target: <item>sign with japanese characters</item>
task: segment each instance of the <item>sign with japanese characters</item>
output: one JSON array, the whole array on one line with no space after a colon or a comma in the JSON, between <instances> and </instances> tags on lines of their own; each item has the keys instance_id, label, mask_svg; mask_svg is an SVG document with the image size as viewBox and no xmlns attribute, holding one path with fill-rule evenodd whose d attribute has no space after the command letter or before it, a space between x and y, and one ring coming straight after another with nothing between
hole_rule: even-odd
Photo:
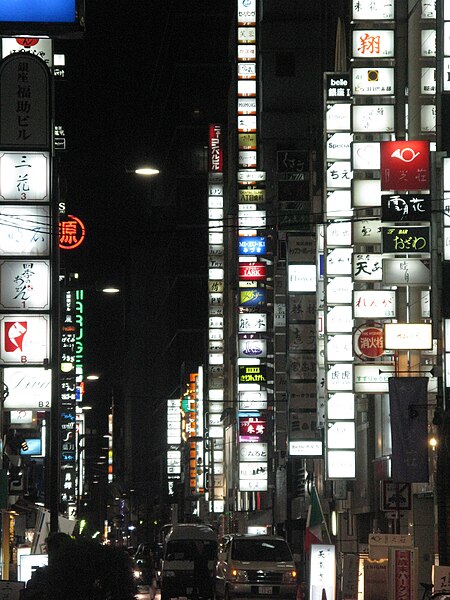
<instances>
[{"instance_id":1,"label":"sign with japanese characters","mask_svg":"<svg viewBox=\"0 0 450 600\"><path fill-rule=\"evenodd\" d=\"M256 307L265 305L266 301L266 291L264 288L260 288L252 287L253 288L241 289L239 293L240 306L245 307Z\"/></svg>"},{"instance_id":2,"label":"sign with japanese characters","mask_svg":"<svg viewBox=\"0 0 450 600\"><path fill-rule=\"evenodd\" d=\"M370 325L363 325L354 331L354 343L355 353L362 359L373 359L383 355L385 350L384 337L384 333L382 327L378 326L378 327Z\"/></svg>"},{"instance_id":3,"label":"sign with japanese characters","mask_svg":"<svg viewBox=\"0 0 450 600\"><path fill-rule=\"evenodd\" d=\"M354 292L353 306L354 304L354 318L395 318L396 314L396 292L391 290L358 290Z\"/></svg>"},{"instance_id":4,"label":"sign with japanese characters","mask_svg":"<svg viewBox=\"0 0 450 600\"><path fill-rule=\"evenodd\" d=\"M311 545L310 568L310 582L309 597L312 600L334 599L336 591L336 551L334 545L316 544Z\"/></svg>"},{"instance_id":5,"label":"sign with japanese characters","mask_svg":"<svg viewBox=\"0 0 450 600\"><path fill-rule=\"evenodd\" d=\"M394 58L394 31L385 29L354 29L352 36L352 54L354 58Z\"/></svg>"},{"instance_id":6,"label":"sign with japanese characters","mask_svg":"<svg viewBox=\"0 0 450 600\"><path fill-rule=\"evenodd\" d=\"M237 21L239 25L243 25L248 26L256 25L256 0L237 0Z\"/></svg>"},{"instance_id":7,"label":"sign with japanese characters","mask_svg":"<svg viewBox=\"0 0 450 600\"><path fill-rule=\"evenodd\" d=\"M327 162L326 180L327 184L327 188L331 189L336 188L350 188L353 175L351 168L351 161L336 161L334 162Z\"/></svg>"},{"instance_id":8,"label":"sign with japanese characters","mask_svg":"<svg viewBox=\"0 0 450 600\"><path fill-rule=\"evenodd\" d=\"M4 399L4 408L7 410L48 410L51 406L51 381L52 373L50 369L46 370L41 367L11 367L3 370L3 379L9 391L9 395Z\"/></svg>"},{"instance_id":9,"label":"sign with japanese characters","mask_svg":"<svg viewBox=\"0 0 450 600\"><path fill-rule=\"evenodd\" d=\"M400 350L427 350L431 349L433 345L432 334L432 328L430 323L385 323L384 326L385 349Z\"/></svg>"},{"instance_id":10,"label":"sign with japanese characters","mask_svg":"<svg viewBox=\"0 0 450 600\"><path fill-rule=\"evenodd\" d=\"M351 112L351 104L347 103L340 104L327 104L326 109L326 128L327 132L344 131L350 132Z\"/></svg>"},{"instance_id":11,"label":"sign with japanese characters","mask_svg":"<svg viewBox=\"0 0 450 600\"><path fill-rule=\"evenodd\" d=\"M49 310L50 292L50 266L49 261L29 260L7 260L5 261L0 261L0 308L8 310L26 309L45 310Z\"/></svg>"},{"instance_id":12,"label":"sign with japanese characters","mask_svg":"<svg viewBox=\"0 0 450 600\"><path fill-rule=\"evenodd\" d=\"M325 73L325 86L326 102L348 102L351 97L350 78L348 73L333 73Z\"/></svg>"},{"instance_id":13,"label":"sign with japanese characters","mask_svg":"<svg viewBox=\"0 0 450 600\"><path fill-rule=\"evenodd\" d=\"M378 364L370 364L355 365L354 376L354 389L355 393L388 393L388 382L390 377L394 375L395 367L391 364L382 363Z\"/></svg>"},{"instance_id":14,"label":"sign with japanese characters","mask_svg":"<svg viewBox=\"0 0 450 600\"><path fill-rule=\"evenodd\" d=\"M22 53L29 53L38 56L51 68L53 65L53 61L52 40L49 38L25 37L18 37L16 38L2 38L1 42L2 50L2 58L4 58L10 54L21 52Z\"/></svg>"},{"instance_id":15,"label":"sign with japanese characters","mask_svg":"<svg viewBox=\"0 0 450 600\"><path fill-rule=\"evenodd\" d=\"M11 256L23 255L42 256L50 254L50 226L49 207L33 205L26 206L22 205L5 205L0 207L0 254Z\"/></svg>"},{"instance_id":16,"label":"sign with japanese characters","mask_svg":"<svg viewBox=\"0 0 450 600\"><path fill-rule=\"evenodd\" d=\"M267 409L267 391L265 390L255 391L239 391L239 410L243 411L254 410L260 410Z\"/></svg>"},{"instance_id":17,"label":"sign with japanese characters","mask_svg":"<svg viewBox=\"0 0 450 600\"><path fill-rule=\"evenodd\" d=\"M255 383L262 384L267 382L267 365L249 365L239 365L239 383Z\"/></svg>"},{"instance_id":18,"label":"sign with japanese characters","mask_svg":"<svg viewBox=\"0 0 450 600\"><path fill-rule=\"evenodd\" d=\"M0 200L5 201L27 202L30 201L48 201L49 197L49 154L45 152L30 152L26 153L22 152L5 152L0 154Z\"/></svg>"},{"instance_id":19,"label":"sign with japanese characters","mask_svg":"<svg viewBox=\"0 0 450 600\"><path fill-rule=\"evenodd\" d=\"M267 462L268 458L268 443L263 442L259 443L250 443L246 442L239 445L239 460L242 462Z\"/></svg>"},{"instance_id":20,"label":"sign with japanese characters","mask_svg":"<svg viewBox=\"0 0 450 600\"><path fill-rule=\"evenodd\" d=\"M416 258L412 258L396 259L382 259L383 285L415 285L426 286L430 285L431 275L430 261Z\"/></svg>"},{"instance_id":21,"label":"sign with japanese characters","mask_svg":"<svg viewBox=\"0 0 450 600\"><path fill-rule=\"evenodd\" d=\"M355 397L353 393L349 392L336 392L328 395L327 408L327 414L329 419L344 419L349 420L355 418Z\"/></svg>"},{"instance_id":22,"label":"sign with japanese characters","mask_svg":"<svg viewBox=\"0 0 450 600\"><path fill-rule=\"evenodd\" d=\"M266 251L266 238L259 236L242 236L238 238L238 247L239 255L265 255Z\"/></svg>"},{"instance_id":23,"label":"sign with japanese characters","mask_svg":"<svg viewBox=\"0 0 450 600\"><path fill-rule=\"evenodd\" d=\"M348 449L355 448L356 438L356 434L355 421L342 421L344 420L335 421L328 419L327 438L327 448L332 449Z\"/></svg>"},{"instance_id":24,"label":"sign with japanese characters","mask_svg":"<svg viewBox=\"0 0 450 600\"><path fill-rule=\"evenodd\" d=\"M239 417L239 442L264 442L267 438L267 420L265 416L253 417Z\"/></svg>"},{"instance_id":25,"label":"sign with japanese characters","mask_svg":"<svg viewBox=\"0 0 450 600\"><path fill-rule=\"evenodd\" d=\"M321 457L323 454L323 442L320 440L309 439L305 440L294 440L290 439L289 444L289 455L291 456L314 457L312 456Z\"/></svg>"},{"instance_id":26,"label":"sign with japanese characters","mask_svg":"<svg viewBox=\"0 0 450 600\"><path fill-rule=\"evenodd\" d=\"M351 391L353 387L353 365L349 363L338 363L334 364L329 364L326 378L327 384L327 389L330 391Z\"/></svg>"},{"instance_id":27,"label":"sign with japanese characters","mask_svg":"<svg viewBox=\"0 0 450 600\"><path fill-rule=\"evenodd\" d=\"M353 133L376 133L393 132L395 119L394 109L394 105L354 105L352 113L353 117Z\"/></svg>"},{"instance_id":28,"label":"sign with japanese characters","mask_svg":"<svg viewBox=\"0 0 450 600\"><path fill-rule=\"evenodd\" d=\"M253 332L255 333L267 331L267 315L263 313L249 313L245 314L239 315L239 320L238 327L240 333Z\"/></svg>"},{"instance_id":29,"label":"sign with japanese characters","mask_svg":"<svg viewBox=\"0 0 450 600\"><path fill-rule=\"evenodd\" d=\"M25 53L15 53L4 58L0 64L0 91L2 99L2 110L0 114L0 146L8 148L33 149L48 149L50 145L50 133L51 129L49 101L50 97L49 70L41 59L31 54ZM20 0L19 5L31 4L26 0ZM4 2L0 5L0 15L4 6L8 3ZM15 6L18 2L8 2L10 7ZM0 22L5 20L0 16Z\"/></svg>"},{"instance_id":30,"label":"sign with japanese characters","mask_svg":"<svg viewBox=\"0 0 450 600\"><path fill-rule=\"evenodd\" d=\"M355 253L353 256L353 281L381 281L383 276L382 259L382 254L362 253Z\"/></svg>"},{"instance_id":31,"label":"sign with japanese characters","mask_svg":"<svg viewBox=\"0 0 450 600\"><path fill-rule=\"evenodd\" d=\"M352 16L353 20L369 20L367 21L376 20L394 20L394 1L378 0L352 0Z\"/></svg>"},{"instance_id":32,"label":"sign with japanese characters","mask_svg":"<svg viewBox=\"0 0 450 600\"><path fill-rule=\"evenodd\" d=\"M429 254L431 250L430 239L430 228L427 226L415 226L411 227L399 226L382 227L382 247L383 253L404 254L424 253Z\"/></svg>"},{"instance_id":33,"label":"sign with japanese characters","mask_svg":"<svg viewBox=\"0 0 450 600\"><path fill-rule=\"evenodd\" d=\"M406 141L380 142L381 190L395 190L399 191L420 190L427 190L430 186L430 161L429 142L422 140L410 140Z\"/></svg>"},{"instance_id":34,"label":"sign with japanese characters","mask_svg":"<svg viewBox=\"0 0 450 600\"><path fill-rule=\"evenodd\" d=\"M352 91L354 95L366 95L370 96L375 95L394 95L394 68L365 68L352 68Z\"/></svg>"},{"instance_id":35,"label":"sign with japanese characters","mask_svg":"<svg viewBox=\"0 0 450 600\"><path fill-rule=\"evenodd\" d=\"M353 284L351 276L339 276L337 277L327 278L326 289L327 304L350 304L352 301Z\"/></svg>"},{"instance_id":36,"label":"sign with japanese characters","mask_svg":"<svg viewBox=\"0 0 450 600\"><path fill-rule=\"evenodd\" d=\"M351 332L353 328L353 314L351 305L340 305L327 308L326 323L327 331L328 333Z\"/></svg>"},{"instance_id":37,"label":"sign with japanese characters","mask_svg":"<svg viewBox=\"0 0 450 600\"><path fill-rule=\"evenodd\" d=\"M337 450L331 449L326 452L327 460L327 477L330 479L351 479L355 478L356 470L355 450L350 449L348 450Z\"/></svg>"},{"instance_id":38,"label":"sign with japanese characters","mask_svg":"<svg viewBox=\"0 0 450 600\"><path fill-rule=\"evenodd\" d=\"M77 217L73 215L68 215L59 222L59 247L63 250L74 250L82 244L85 238L86 233L84 223Z\"/></svg>"},{"instance_id":39,"label":"sign with japanese characters","mask_svg":"<svg viewBox=\"0 0 450 600\"><path fill-rule=\"evenodd\" d=\"M266 211L250 210L248 211L240 210L238 216L238 224L240 228L265 228L266 224Z\"/></svg>"},{"instance_id":40,"label":"sign with japanese characters","mask_svg":"<svg viewBox=\"0 0 450 600\"><path fill-rule=\"evenodd\" d=\"M326 269L327 275L350 275L352 271L352 256L353 250L351 247L347 248L336 248L327 250L326 265Z\"/></svg>"},{"instance_id":41,"label":"sign with japanese characters","mask_svg":"<svg viewBox=\"0 0 450 600\"><path fill-rule=\"evenodd\" d=\"M381 196L382 218L383 221L391 222L406 221L431 221L431 196L428 194L384 194Z\"/></svg>"}]
</instances>

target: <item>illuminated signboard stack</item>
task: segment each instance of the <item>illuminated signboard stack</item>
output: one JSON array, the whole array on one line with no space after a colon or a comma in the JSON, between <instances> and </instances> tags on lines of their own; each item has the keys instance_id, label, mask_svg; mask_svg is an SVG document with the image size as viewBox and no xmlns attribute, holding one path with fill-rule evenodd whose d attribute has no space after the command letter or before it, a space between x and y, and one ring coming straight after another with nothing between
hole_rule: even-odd
<instances>
[{"instance_id":1,"label":"illuminated signboard stack","mask_svg":"<svg viewBox=\"0 0 450 600\"><path fill-rule=\"evenodd\" d=\"M237 0L237 94L238 184L238 237L237 241L239 294L238 300L237 363L238 418L239 492L260 492L268 490L268 451L269 437L267 413L268 391L267 341L266 284L269 274L270 263L267 258L267 239L264 234L266 226L265 193L265 172L258 171L257 120L257 1L253 0L245 2Z\"/></svg>"},{"instance_id":2,"label":"illuminated signboard stack","mask_svg":"<svg viewBox=\"0 0 450 600\"><path fill-rule=\"evenodd\" d=\"M211 124L209 129L208 194L208 221L209 225L208 240L208 338L207 417L206 428L208 448L205 456L209 464L208 490L211 512L222 513L224 508L223 451L224 430L221 418L224 408L224 265L225 261L224 242L224 189L222 128L220 124Z\"/></svg>"},{"instance_id":3,"label":"illuminated signboard stack","mask_svg":"<svg viewBox=\"0 0 450 600\"><path fill-rule=\"evenodd\" d=\"M11 392L5 409L23 409L49 411L51 406L51 375L47 368L52 359L50 345L50 317L52 308L51 289L51 192L50 175L51 169L50 74L43 60L30 54L12 54L3 59L0 65L0 84L2 99L2 109L0 117L0 297L0 363L3 368L3 381ZM19 394L19 389L35 389L34 393Z\"/></svg>"},{"instance_id":4,"label":"illuminated signboard stack","mask_svg":"<svg viewBox=\"0 0 450 600\"><path fill-rule=\"evenodd\" d=\"M181 479L181 399L171 399L167 400L167 477L168 487L167 492L170 502L176 498L176 485Z\"/></svg>"},{"instance_id":5,"label":"illuminated signboard stack","mask_svg":"<svg viewBox=\"0 0 450 600\"><path fill-rule=\"evenodd\" d=\"M325 183L325 218L326 224L323 228L324 244L322 259L321 235L318 236L318 262L320 270L323 261L323 280L325 304L323 315L323 332L321 319L318 320L319 336L324 336L324 412L321 405L319 391L318 422L326 421L326 465L328 478L351 478L355 476L355 404L353 390L353 363L352 340L353 322L352 305L352 267L353 247L351 218L353 214L351 199L351 188L353 175L351 161L351 92L348 73L326 73L324 79L324 93L325 115L324 119L325 137L324 155L326 160ZM319 373L322 362L319 355Z\"/></svg>"}]
</instances>

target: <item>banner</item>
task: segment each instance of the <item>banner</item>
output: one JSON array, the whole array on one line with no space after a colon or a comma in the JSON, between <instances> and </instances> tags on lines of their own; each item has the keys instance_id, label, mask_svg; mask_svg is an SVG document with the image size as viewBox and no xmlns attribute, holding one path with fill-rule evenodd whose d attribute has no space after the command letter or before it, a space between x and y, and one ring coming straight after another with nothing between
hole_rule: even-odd
<instances>
[{"instance_id":1,"label":"banner","mask_svg":"<svg viewBox=\"0 0 450 600\"><path fill-rule=\"evenodd\" d=\"M427 377L389 377L390 414L391 418L392 446L392 481L409 483L416 482L427 482L429 478L428 469L427 401Z\"/></svg>"}]
</instances>

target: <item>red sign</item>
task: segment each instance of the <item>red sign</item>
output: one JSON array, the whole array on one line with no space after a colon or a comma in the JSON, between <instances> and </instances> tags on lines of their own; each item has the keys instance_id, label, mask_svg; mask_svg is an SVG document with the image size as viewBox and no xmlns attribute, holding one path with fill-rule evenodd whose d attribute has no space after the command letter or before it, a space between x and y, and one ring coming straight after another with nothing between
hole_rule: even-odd
<instances>
[{"instance_id":1,"label":"red sign","mask_svg":"<svg viewBox=\"0 0 450 600\"><path fill-rule=\"evenodd\" d=\"M266 438L267 426L267 421L265 417L239 417L239 442L258 442L262 441Z\"/></svg>"},{"instance_id":2,"label":"red sign","mask_svg":"<svg viewBox=\"0 0 450 600\"><path fill-rule=\"evenodd\" d=\"M266 277L266 265L262 263L239 263L239 279L244 280L264 280Z\"/></svg>"},{"instance_id":3,"label":"red sign","mask_svg":"<svg viewBox=\"0 0 450 600\"><path fill-rule=\"evenodd\" d=\"M222 135L221 124L209 124L209 172L215 172L219 173L223 172L223 158Z\"/></svg>"},{"instance_id":4,"label":"red sign","mask_svg":"<svg viewBox=\"0 0 450 600\"><path fill-rule=\"evenodd\" d=\"M78 247L85 239L85 227L82 221L73 215L67 215L67 218L63 220L59 223L59 248L66 250L72 250Z\"/></svg>"},{"instance_id":5,"label":"red sign","mask_svg":"<svg viewBox=\"0 0 450 600\"><path fill-rule=\"evenodd\" d=\"M426 190L430 188L430 164L429 141L403 141L381 142L380 143L381 190L407 191L418 190Z\"/></svg>"},{"instance_id":6,"label":"red sign","mask_svg":"<svg viewBox=\"0 0 450 600\"><path fill-rule=\"evenodd\" d=\"M384 334L383 329L371 326L372 327L360 327L355 333L355 350L361 358L376 358L380 356L384 353Z\"/></svg>"},{"instance_id":7,"label":"red sign","mask_svg":"<svg viewBox=\"0 0 450 600\"><path fill-rule=\"evenodd\" d=\"M407 550L394 549L394 559L393 563L394 577L394 598L397 600L411 600L415 597L414 584L413 551Z\"/></svg>"}]
</instances>

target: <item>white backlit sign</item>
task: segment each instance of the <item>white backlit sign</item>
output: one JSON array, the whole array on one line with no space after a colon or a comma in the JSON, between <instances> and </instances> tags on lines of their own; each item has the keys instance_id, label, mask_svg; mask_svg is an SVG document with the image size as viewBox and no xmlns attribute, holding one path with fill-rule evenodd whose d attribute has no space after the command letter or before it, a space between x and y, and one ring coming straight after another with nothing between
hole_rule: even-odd
<instances>
[{"instance_id":1,"label":"white backlit sign","mask_svg":"<svg viewBox=\"0 0 450 600\"><path fill-rule=\"evenodd\" d=\"M394 2L387 2L384 0L352 0L352 19L356 21L361 20L366 20L370 21L377 20L390 20L394 19Z\"/></svg>"},{"instance_id":2,"label":"white backlit sign","mask_svg":"<svg viewBox=\"0 0 450 600\"><path fill-rule=\"evenodd\" d=\"M353 361L353 339L351 334L337 334L332 336L327 336L326 352L327 360L331 362L340 361Z\"/></svg>"},{"instance_id":3,"label":"white backlit sign","mask_svg":"<svg viewBox=\"0 0 450 600\"><path fill-rule=\"evenodd\" d=\"M353 179L352 194L353 207L368 207L381 206L381 180L363 180Z\"/></svg>"},{"instance_id":4,"label":"white backlit sign","mask_svg":"<svg viewBox=\"0 0 450 600\"><path fill-rule=\"evenodd\" d=\"M352 90L354 95L394 95L394 68L369 68L352 68Z\"/></svg>"},{"instance_id":5,"label":"white backlit sign","mask_svg":"<svg viewBox=\"0 0 450 600\"><path fill-rule=\"evenodd\" d=\"M395 291L385 290L360 290L358 291L354 291L354 318L395 318L396 314L396 295Z\"/></svg>"},{"instance_id":6,"label":"white backlit sign","mask_svg":"<svg viewBox=\"0 0 450 600\"><path fill-rule=\"evenodd\" d=\"M323 444L321 440L289 440L289 456L302 456L306 457L311 456L322 456L323 452Z\"/></svg>"},{"instance_id":7,"label":"white backlit sign","mask_svg":"<svg viewBox=\"0 0 450 600\"><path fill-rule=\"evenodd\" d=\"M436 29L427 29L421 31L421 57L436 57ZM446 32L446 28L449 24L444 22L444 55L449 55L450 45L450 40L448 36L450 35L450 30L448 27Z\"/></svg>"},{"instance_id":8,"label":"white backlit sign","mask_svg":"<svg viewBox=\"0 0 450 600\"><path fill-rule=\"evenodd\" d=\"M353 175L352 173L350 161L336 161L331 163L327 163L326 182L328 188L350 188Z\"/></svg>"},{"instance_id":9,"label":"white backlit sign","mask_svg":"<svg viewBox=\"0 0 450 600\"><path fill-rule=\"evenodd\" d=\"M267 409L267 391L263 390L259 391L243 391L239 392L239 410L256 410Z\"/></svg>"},{"instance_id":10,"label":"white backlit sign","mask_svg":"<svg viewBox=\"0 0 450 600\"><path fill-rule=\"evenodd\" d=\"M421 106L421 132L436 132L436 105L432 104L426 104Z\"/></svg>"},{"instance_id":11,"label":"white backlit sign","mask_svg":"<svg viewBox=\"0 0 450 600\"><path fill-rule=\"evenodd\" d=\"M355 365L354 374L354 389L355 393L388 393L388 381L390 376L394 375L395 367L390 364L383 364L360 365Z\"/></svg>"},{"instance_id":12,"label":"white backlit sign","mask_svg":"<svg viewBox=\"0 0 450 600\"><path fill-rule=\"evenodd\" d=\"M425 95L434 95L436 92L436 68L432 67L426 67L421 69L421 93Z\"/></svg>"},{"instance_id":13,"label":"white backlit sign","mask_svg":"<svg viewBox=\"0 0 450 600\"><path fill-rule=\"evenodd\" d=\"M339 277L327 278L326 292L327 304L351 304L352 302L353 282L351 276L337 276Z\"/></svg>"},{"instance_id":14,"label":"white backlit sign","mask_svg":"<svg viewBox=\"0 0 450 600\"><path fill-rule=\"evenodd\" d=\"M353 137L351 133L337 132L328 135L326 146L326 158L329 160L350 160L351 156L351 143Z\"/></svg>"},{"instance_id":15,"label":"white backlit sign","mask_svg":"<svg viewBox=\"0 0 450 600\"><path fill-rule=\"evenodd\" d=\"M328 419L327 438L327 448L332 449L351 449L355 448L356 439L355 430L355 421L337 421L333 422Z\"/></svg>"},{"instance_id":16,"label":"white backlit sign","mask_svg":"<svg viewBox=\"0 0 450 600\"><path fill-rule=\"evenodd\" d=\"M254 479L249 480L239 479L239 491L257 492L262 491L267 491L268 485L267 479L260 479L262 480Z\"/></svg>"},{"instance_id":17,"label":"white backlit sign","mask_svg":"<svg viewBox=\"0 0 450 600\"><path fill-rule=\"evenodd\" d=\"M356 58L394 58L394 30L375 30L361 29L359 30L353 30L352 39L352 55Z\"/></svg>"},{"instance_id":18,"label":"white backlit sign","mask_svg":"<svg viewBox=\"0 0 450 600\"><path fill-rule=\"evenodd\" d=\"M432 328L431 324L417 323L410 323L406 324L396 323L385 323L384 328L384 345L386 349L397 350L427 350L431 349L433 345L432 334Z\"/></svg>"},{"instance_id":19,"label":"white backlit sign","mask_svg":"<svg viewBox=\"0 0 450 600\"><path fill-rule=\"evenodd\" d=\"M326 271L327 275L347 275L351 274L352 268L352 256L353 248L335 248L328 251L326 259Z\"/></svg>"},{"instance_id":20,"label":"white backlit sign","mask_svg":"<svg viewBox=\"0 0 450 600\"><path fill-rule=\"evenodd\" d=\"M288 264L288 292L315 292L316 290L317 269L315 264Z\"/></svg>"},{"instance_id":21,"label":"white backlit sign","mask_svg":"<svg viewBox=\"0 0 450 600\"><path fill-rule=\"evenodd\" d=\"M338 103L334 104L327 104L326 111L326 128L327 132L342 131L350 131L351 127L351 104L343 103Z\"/></svg>"},{"instance_id":22,"label":"white backlit sign","mask_svg":"<svg viewBox=\"0 0 450 600\"><path fill-rule=\"evenodd\" d=\"M330 391L351 391L353 388L353 365L349 363L341 363L335 364L328 365L327 378L327 389Z\"/></svg>"},{"instance_id":23,"label":"white backlit sign","mask_svg":"<svg viewBox=\"0 0 450 600\"><path fill-rule=\"evenodd\" d=\"M312 600L333 599L336 597L336 565L335 546L331 545L317 545L313 544L311 547L310 570L310 583L309 596Z\"/></svg>"},{"instance_id":24,"label":"white backlit sign","mask_svg":"<svg viewBox=\"0 0 450 600\"><path fill-rule=\"evenodd\" d=\"M337 392L329 395L327 405L327 416L329 420L338 419L345 419L349 420L355 418L355 397L353 393L345 392Z\"/></svg>"},{"instance_id":25,"label":"white backlit sign","mask_svg":"<svg viewBox=\"0 0 450 600\"><path fill-rule=\"evenodd\" d=\"M267 330L267 315L264 313L248 313L239 315L239 332L245 333L246 332L263 332Z\"/></svg>"},{"instance_id":26,"label":"white backlit sign","mask_svg":"<svg viewBox=\"0 0 450 600\"><path fill-rule=\"evenodd\" d=\"M37 201L49 201L49 188L48 184L49 178L49 154L44 152L38 153L10 152L0 153L0 198L5 201L18 201L22 202Z\"/></svg>"},{"instance_id":27,"label":"white backlit sign","mask_svg":"<svg viewBox=\"0 0 450 600\"><path fill-rule=\"evenodd\" d=\"M353 279L356 281L381 281L383 276L382 259L382 254L360 253L353 254Z\"/></svg>"},{"instance_id":28,"label":"white backlit sign","mask_svg":"<svg viewBox=\"0 0 450 600\"><path fill-rule=\"evenodd\" d=\"M336 306L329 308L326 316L326 329L327 333L341 333L351 332L353 328L352 306Z\"/></svg>"},{"instance_id":29,"label":"white backlit sign","mask_svg":"<svg viewBox=\"0 0 450 600\"><path fill-rule=\"evenodd\" d=\"M256 81L252 80L238 80L237 85L237 91L239 97L256 97Z\"/></svg>"},{"instance_id":30,"label":"white backlit sign","mask_svg":"<svg viewBox=\"0 0 450 600\"><path fill-rule=\"evenodd\" d=\"M353 133L374 133L393 132L395 119L394 114L394 105L353 105Z\"/></svg>"},{"instance_id":31,"label":"white backlit sign","mask_svg":"<svg viewBox=\"0 0 450 600\"><path fill-rule=\"evenodd\" d=\"M373 142L355 142L352 146L352 152L353 170L376 170L380 169L380 144Z\"/></svg>"},{"instance_id":32,"label":"white backlit sign","mask_svg":"<svg viewBox=\"0 0 450 600\"><path fill-rule=\"evenodd\" d=\"M4 315L0 316L0 362L4 364L42 364L44 360L49 357L49 317L46 315L32 315L27 313L25 314L18 314Z\"/></svg>"},{"instance_id":33,"label":"white backlit sign","mask_svg":"<svg viewBox=\"0 0 450 600\"><path fill-rule=\"evenodd\" d=\"M6 205L0 207L0 254L7 255L48 255L50 251L49 238L50 228L49 207L32 205L26 206L20 206Z\"/></svg>"},{"instance_id":34,"label":"white backlit sign","mask_svg":"<svg viewBox=\"0 0 450 600\"><path fill-rule=\"evenodd\" d=\"M347 246L351 245L352 241L352 225L350 221L340 222L338 221L328 224L326 228L326 238L328 247L333 246Z\"/></svg>"},{"instance_id":35,"label":"white backlit sign","mask_svg":"<svg viewBox=\"0 0 450 600\"><path fill-rule=\"evenodd\" d=\"M384 285L429 285L431 280L430 261L412 258L406 258L404 259L383 259L383 281Z\"/></svg>"},{"instance_id":36,"label":"white backlit sign","mask_svg":"<svg viewBox=\"0 0 450 600\"><path fill-rule=\"evenodd\" d=\"M242 228L265 228L266 224L266 211L240 211L238 215L238 226Z\"/></svg>"},{"instance_id":37,"label":"white backlit sign","mask_svg":"<svg viewBox=\"0 0 450 600\"><path fill-rule=\"evenodd\" d=\"M327 216L336 218L343 217L351 217L353 213L351 206L352 206L351 191L349 190L335 190L333 191L327 191L326 204L326 212Z\"/></svg>"},{"instance_id":38,"label":"white backlit sign","mask_svg":"<svg viewBox=\"0 0 450 600\"><path fill-rule=\"evenodd\" d=\"M0 307L9 310L27 309L44 310L49 310L50 278L50 265L49 261L30 260L7 260L5 261L0 261Z\"/></svg>"},{"instance_id":39,"label":"white backlit sign","mask_svg":"<svg viewBox=\"0 0 450 600\"><path fill-rule=\"evenodd\" d=\"M356 244L370 245L377 244L381 244L382 240L381 227L381 221L377 218L372 220L356 220L353 224L353 242Z\"/></svg>"},{"instance_id":40,"label":"white backlit sign","mask_svg":"<svg viewBox=\"0 0 450 600\"><path fill-rule=\"evenodd\" d=\"M45 369L41 367L13 367L4 369L4 382L9 391L9 395L4 399L4 408L10 410L10 409L21 410L45 410L51 408L51 379L52 373L50 369Z\"/></svg>"},{"instance_id":41,"label":"white backlit sign","mask_svg":"<svg viewBox=\"0 0 450 600\"><path fill-rule=\"evenodd\" d=\"M267 340L263 339L239 339L239 357L267 357Z\"/></svg>"},{"instance_id":42,"label":"white backlit sign","mask_svg":"<svg viewBox=\"0 0 450 600\"><path fill-rule=\"evenodd\" d=\"M356 467L355 450L329 450L327 453L327 477L330 479L350 479L355 478L356 472Z\"/></svg>"},{"instance_id":43,"label":"white backlit sign","mask_svg":"<svg viewBox=\"0 0 450 600\"><path fill-rule=\"evenodd\" d=\"M268 444L260 442L243 442L239 444L239 460L243 462L267 462L268 458Z\"/></svg>"}]
</instances>

